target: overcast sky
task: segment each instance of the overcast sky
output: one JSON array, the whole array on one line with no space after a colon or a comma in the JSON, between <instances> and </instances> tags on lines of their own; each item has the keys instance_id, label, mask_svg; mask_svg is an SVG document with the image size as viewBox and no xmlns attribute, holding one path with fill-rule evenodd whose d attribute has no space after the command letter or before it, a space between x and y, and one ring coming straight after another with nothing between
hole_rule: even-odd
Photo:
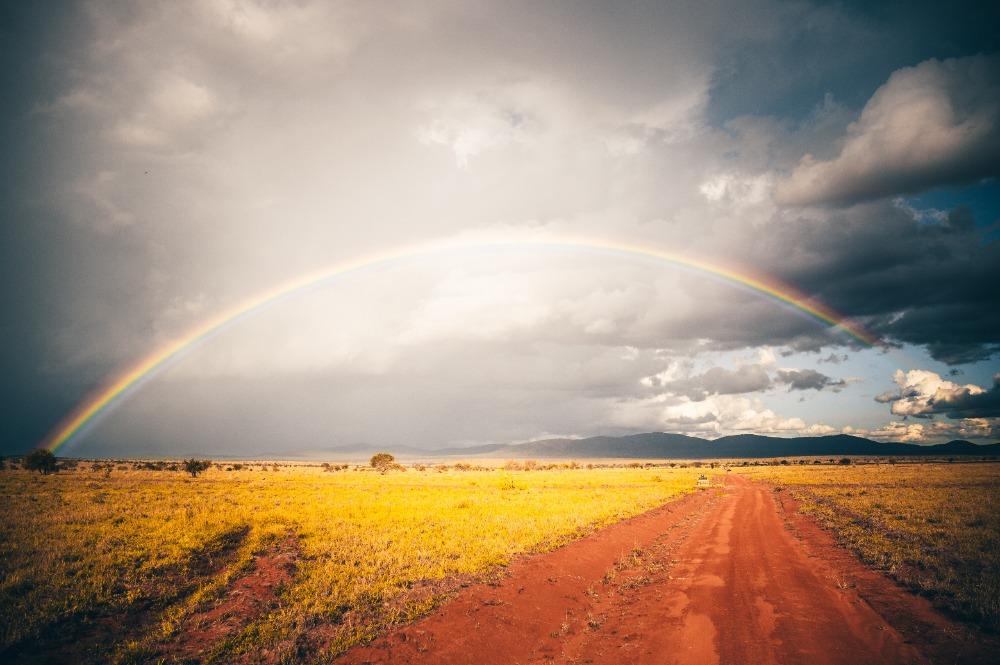
<instances>
[{"instance_id":1,"label":"overcast sky","mask_svg":"<svg viewBox=\"0 0 1000 665\"><path fill-rule=\"evenodd\" d=\"M850 432L892 441L995 440L1000 429L1000 76L999 12L985 4L912 3L708 2L270 2L202 0L187 2L5 3L0 22L2 45L0 286L4 417L0 421L0 453L27 450L104 378L233 304L299 275L357 257L421 243L460 239L585 236L658 248L772 275L864 325L893 348L873 349L765 297L662 263L573 250L470 250L404 260L334 280L260 312L195 349L149 381L64 451L76 455L292 452L359 443L428 447L646 431L683 432L708 437L745 432L790 435Z\"/></svg>"}]
</instances>

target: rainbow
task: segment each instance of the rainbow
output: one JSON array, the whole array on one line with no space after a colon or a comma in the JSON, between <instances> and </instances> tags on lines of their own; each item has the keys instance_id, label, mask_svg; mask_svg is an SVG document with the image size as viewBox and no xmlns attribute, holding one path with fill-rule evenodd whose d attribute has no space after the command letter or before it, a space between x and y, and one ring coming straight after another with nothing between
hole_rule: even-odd
<instances>
[{"instance_id":1,"label":"rainbow","mask_svg":"<svg viewBox=\"0 0 1000 665\"><path fill-rule=\"evenodd\" d=\"M382 266L396 261L442 252L460 250L544 248L599 251L634 258L650 259L718 278L725 282L748 289L788 305L821 323L842 330L866 347L882 344L877 337L822 303L775 279L757 274L740 267L729 267L677 253L650 247L589 238L529 239L508 239L499 240L459 240L399 248L390 251L358 258L308 273L256 294L219 312L178 337L155 349L92 391L63 419L55 426L39 446L55 452L79 435L100 416L108 412L183 353L249 316L294 294L355 271Z\"/></svg>"}]
</instances>

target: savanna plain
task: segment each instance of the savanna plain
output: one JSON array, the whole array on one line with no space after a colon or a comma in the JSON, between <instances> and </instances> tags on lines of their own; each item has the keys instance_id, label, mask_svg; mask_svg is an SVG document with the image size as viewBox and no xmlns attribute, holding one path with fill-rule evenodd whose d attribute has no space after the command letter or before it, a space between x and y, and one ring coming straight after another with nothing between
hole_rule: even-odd
<instances>
[{"instance_id":1,"label":"savanna plain","mask_svg":"<svg viewBox=\"0 0 1000 665\"><path fill-rule=\"evenodd\" d=\"M826 459L759 462L531 463L396 465L379 471L367 465L217 462L194 477L173 462L67 462L57 473L39 474L9 464L0 473L0 657L15 662L331 662L350 650L435 611L466 586L502 580L512 562L561 547L605 527L696 492L699 475L709 475L714 493L736 476L764 486L775 496L795 497L795 509L834 533L840 544L868 564L980 632L1000 629L1000 521L995 504L1000 488L1000 465L993 463L845 463Z\"/></svg>"}]
</instances>

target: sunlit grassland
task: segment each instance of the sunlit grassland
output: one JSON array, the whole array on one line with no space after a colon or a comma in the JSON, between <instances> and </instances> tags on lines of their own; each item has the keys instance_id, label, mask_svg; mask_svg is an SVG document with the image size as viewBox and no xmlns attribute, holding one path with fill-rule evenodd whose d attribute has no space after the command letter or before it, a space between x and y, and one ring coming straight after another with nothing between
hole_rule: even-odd
<instances>
[{"instance_id":1,"label":"sunlit grassland","mask_svg":"<svg viewBox=\"0 0 1000 665\"><path fill-rule=\"evenodd\" d=\"M128 635L114 641L100 660L142 660L152 646L169 640L193 609L223 593L231 581L251 568L254 555L278 540L296 542L297 570L290 584L278 590L275 607L213 651L218 661L265 647L287 652L304 633L319 630L327 637L324 653L309 656L322 659L430 608L440 597L406 593L413 586L451 578L482 579L495 574L517 554L549 549L600 526L639 513L693 489L697 469L434 470L376 473L366 469L329 472L305 466L227 471L217 467L194 479L175 471L122 470L92 471L85 465L45 477L22 470L0 471L0 650L52 633L84 632L103 617L130 616Z\"/></svg>"},{"instance_id":2,"label":"sunlit grassland","mask_svg":"<svg viewBox=\"0 0 1000 665\"><path fill-rule=\"evenodd\" d=\"M855 550L867 563L892 575L905 585L933 597L939 603L994 630L1000 629L1000 515L996 501L1000 495L1000 463L970 464L876 464L832 466L778 466L739 468L739 472L770 481L790 491L802 501L800 509L834 530L843 543Z\"/></svg>"}]
</instances>

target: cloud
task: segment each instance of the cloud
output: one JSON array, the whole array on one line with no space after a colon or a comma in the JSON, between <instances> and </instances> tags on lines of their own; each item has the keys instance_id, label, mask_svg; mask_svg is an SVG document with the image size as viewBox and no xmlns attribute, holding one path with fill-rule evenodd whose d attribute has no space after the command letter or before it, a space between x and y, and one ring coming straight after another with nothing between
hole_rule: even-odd
<instances>
[{"instance_id":1,"label":"cloud","mask_svg":"<svg viewBox=\"0 0 1000 665\"><path fill-rule=\"evenodd\" d=\"M927 346L933 357L951 365L989 358L998 348L995 331L1000 327L1000 297L990 285L1000 282L1000 243L989 241L969 210L960 206L951 210L944 221L926 223L887 200L836 210L787 210L776 215L767 225L767 233L748 233L733 238L746 262L756 265L782 265L781 277L864 325L883 339Z\"/></svg>"},{"instance_id":2,"label":"cloud","mask_svg":"<svg viewBox=\"0 0 1000 665\"><path fill-rule=\"evenodd\" d=\"M169 146L176 147L184 143L184 136L203 130L198 125L211 121L218 110L218 104L214 95L208 88L176 74L167 74L160 77L159 81L147 94L145 99L114 127L109 132L114 140L126 146L138 148L163 148Z\"/></svg>"},{"instance_id":3,"label":"cloud","mask_svg":"<svg viewBox=\"0 0 1000 665\"><path fill-rule=\"evenodd\" d=\"M812 369L779 369L773 381L766 368L771 366L774 360L773 352L765 348L760 355L762 362L743 364L732 370L721 367L712 367L704 372L680 378L672 378L676 371L645 378L646 385L662 390L666 394L682 396L693 402L700 402L713 395L733 395L764 391L772 387L775 383L788 384L788 391L819 390L829 388L837 392L847 385L846 380L837 380Z\"/></svg>"},{"instance_id":4,"label":"cloud","mask_svg":"<svg viewBox=\"0 0 1000 665\"><path fill-rule=\"evenodd\" d=\"M772 177L768 174L754 175L750 176L727 173L711 176L699 186L699 192L709 201L714 203L725 202L736 207L743 207L762 203L770 198L772 187Z\"/></svg>"},{"instance_id":5,"label":"cloud","mask_svg":"<svg viewBox=\"0 0 1000 665\"><path fill-rule=\"evenodd\" d=\"M721 367L712 367L704 373L663 383L660 387L669 394L682 395L693 401L702 401L712 395L728 395L755 392L768 389L771 385L771 378L761 364L745 364L732 371Z\"/></svg>"},{"instance_id":6,"label":"cloud","mask_svg":"<svg viewBox=\"0 0 1000 665\"><path fill-rule=\"evenodd\" d=\"M529 111L516 98L492 99L483 95L461 95L443 102L428 102L423 105L423 112L430 119L417 129L418 140L425 145L442 145L452 150L457 167L467 168L472 158L487 150L502 148L510 143L527 140L528 128L532 121Z\"/></svg>"},{"instance_id":7,"label":"cloud","mask_svg":"<svg viewBox=\"0 0 1000 665\"><path fill-rule=\"evenodd\" d=\"M836 429L823 423L808 423L800 417L785 416L764 405L759 399L737 395L713 394L700 400L660 394L651 397L623 401L617 404L607 416L612 423L632 431L665 431L680 432L711 438L732 434L751 432L787 436L808 436L834 433Z\"/></svg>"},{"instance_id":8,"label":"cloud","mask_svg":"<svg viewBox=\"0 0 1000 665\"><path fill-rule=\"evenodd\" d=\"M990 439L1000 436L1000 419L992 418L966 418L956 421L946 421L912 422L892 421L881 426L872 428L843 427L843 433L889 442L927 444L942 442L955 439L978 440Z\"/></svg>"},{"instance_id":9,"label":"cloud","mask_svg":"<svg viewBox=\"0 0 1000 665\"><path fill-rule=\"evenodd\" d=\"M750 432L764 434L791 435L822 435L836 431L833 427L820 423L807 424L802 418L784 416L765 406L758 399L731 395L712 395L700 401L691 401L664 408L663 421L669 428L718 436L728 434ZM705 423L696 423L702 418Z\"/></svg>"},{"instance_id":10,"label":"cloud","mask_svg":"<svg viewBox=\"0 0 1000 665\"><path fill-rule=\"evenodd\" d=\"M776 192L777 200L784 205L849 204L871 199L919 192L935 186L964 183L1000 174L1000 56L992 55L943 60L932 59L894 72L865 105L858 120L850 125L839 155L831 160L816 159L810 154L805 155L786 180L779 184Z\"/></svg>"},{"instance_id":11,"label":"cloud","mask_svg":"<svg viewBox=\"0 0 1000 665\"><path fill-rule=\"evenodd\" d=\"M843 362L848 360L848 354L839 354L832 352L827 356L818 360L817 359L817 363L826 363L838 365Z\"/></svg>"},{"instance_id":12,"label":"cloud","mask_svg":"<svg viewBox=\"0 0 1000 665\"><path fill-rule=\"evenodd\" d=\"M898 387L896 392L886 392L874 397L877 402L891 404L891 412L896 415L926 418L940 413L955 419L1000 417L1000 373L994 375L993 387L987 389L974 384L961 385L945 379L934 372L919 369L905 372L897 370L893 378Z\"/></svg>"},{"instance_id":13,"label":"cloud","mask_svg":"<svg viewBox=\"0 0 1000 665\"><path fill-rule=\"evenodd\" d=\"M93 225L96 230L106 233L132 224L136 217L121 199L120 187L122 178L120 173L110 170L103 170L76 183L72 189L83 209L76 208L76 219L83 218L97 220Z\"/></svg>"},{"instance_id":14,"label":"cloud","mask_svg":"<svg viewBox=\"0 0 1000 665\"><path fill-rule=\"evenodd\" d=\"M778 381L789 385L789 391L796 390L821 390L829 388L837 392L848 384L844 379L834 379L813 369L779 369L777 373Z\"/></svg>"}]
</instances>

